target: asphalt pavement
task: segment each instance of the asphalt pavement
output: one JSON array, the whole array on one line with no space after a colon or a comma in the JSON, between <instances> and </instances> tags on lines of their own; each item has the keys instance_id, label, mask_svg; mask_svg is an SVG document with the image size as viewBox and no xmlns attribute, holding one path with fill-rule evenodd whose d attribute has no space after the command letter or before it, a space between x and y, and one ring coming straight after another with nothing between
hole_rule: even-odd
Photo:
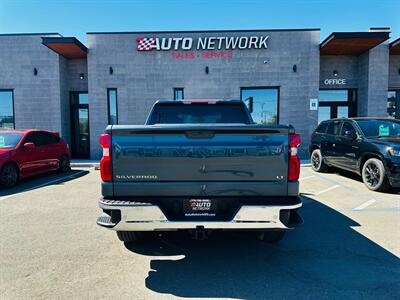
<instances>
[{"instance_id":1,"label":"asphalt pavement","mask_svg":"<svg viewBox=\"0 0 400 300\"><path fill-rule=\"evenodd\" d=\"M13 189L0 191L1 242L0 253L0 299L169 299L173 298L240 299L325 299L339 298L360 299L398 299L400 294L400 192L396 190L389 193L378 193L368 191L357 176L340 172L325 174L315 173L308 167L303 167L301 173L301 191L304 205L300 212L305 221L304 225L288 233L282 243L271 245L257 240L248 234L240 232L215 232L208 240L200 241L193 240L184 233L163 234L139 244L124 244L118 240L114 232L96 225L96 219L100 212L97 201L100 196L99 172L91 168L76 169L67 174L52 174L39 178L26 180Z\"/></svg>"}]
</instances>

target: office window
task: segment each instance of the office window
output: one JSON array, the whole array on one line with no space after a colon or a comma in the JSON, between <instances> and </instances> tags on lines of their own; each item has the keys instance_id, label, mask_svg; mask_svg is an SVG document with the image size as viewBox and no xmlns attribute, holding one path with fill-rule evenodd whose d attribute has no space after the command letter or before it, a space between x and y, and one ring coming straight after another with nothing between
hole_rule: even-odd
<instances>
[{"instance_id":1,"label":"office window","mask_svg":"<svg viewBox=\"0 0 400 300\"><path fill-rule=\"evenodd\" d=\"M118 114L117 95L117 89L109 89L107 90L108 94L108 124L113 125L118 124Z\"/></svg>"},{"instance_id":2,"label":"office window","mask_svg":"<svg viewBox=\"0 0 400 300\"><path fill-rule=\"evenodd\" d=\"M180 100L184 99L184 89L182 88L174 88L174 100Z\"/></svg>"},{"instance_id":3,"label":"office window","mask_svg":"<svg viewBox=\"0 0 400 300\"><path fill-rule=\"evenodd\" d=\"M253 88L241 88L241 100L248 103L251 98L253 111L251 113L254 122L261 124L278 124L279 120L278 110L279 104L279 88L269 88L255 87Z\"/></svg>"},{"instance_id":4,"label":"office window","mask_svg":"<svg viewBox=\"0 0 400 300\"><path fill-rule=\"evenodd\" d=\"M13 91L11 90L0 90L0 129L14 129L15 127L14 112L13 95Z\"/></svg>"},{"instance_id":5,"label":"office window","mask_svg":"<svg viewBox=\"0 0 400 300\"><path fill-rule=\"evenodd\" d=\"M393 91L388 91L387 100L387 113L389 117L397 119L400 119L400 90L391 90Z\"/></svg>"}]
</instances>

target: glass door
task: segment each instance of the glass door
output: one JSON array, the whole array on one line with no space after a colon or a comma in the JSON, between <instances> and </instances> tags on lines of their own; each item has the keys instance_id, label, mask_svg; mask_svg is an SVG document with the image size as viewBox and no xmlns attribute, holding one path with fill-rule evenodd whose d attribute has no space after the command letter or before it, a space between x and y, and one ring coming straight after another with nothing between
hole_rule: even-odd
<instances>
[{"instance_id":1,"label":"glass door","mask_svg":"<svg viewBox=\"0 0 400 300\"><path fill-rule=\"evenodd\" d=\"M391 118L400 119L400 90L390 90L388 93L387 112L389 117Z\"/></svg>"},{"instance_id":2,"label":"glass door","mask_svg":"<svg viewBox=\"0 0 400 300\"><path fill-rule=\"evenodd\" d=\"M89 115L88 94L85 92L71 92L70 102L71 122L71 153L74 158L90 158L90 147L89 124Z\"/></svg>"},{"instance_id":3,"label":"glass door","mask_svg":"<svg viewBox=\"0 0 400 300\"><path fill-rule=\"evenodd\" d=\"M357 94L355 89L350 89L348 90L320 90L319 95L318 123L319 122L329 119L338 118L356 117L357 100L356 102Z\"/></svg>"}]
</instances>

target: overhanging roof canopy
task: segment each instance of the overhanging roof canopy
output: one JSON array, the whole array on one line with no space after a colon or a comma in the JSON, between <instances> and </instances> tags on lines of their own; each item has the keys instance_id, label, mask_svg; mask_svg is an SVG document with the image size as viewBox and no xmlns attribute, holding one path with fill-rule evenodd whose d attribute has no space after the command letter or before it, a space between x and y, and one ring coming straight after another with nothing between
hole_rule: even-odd
<instances>
[{"instance_id":1,"label":"overhanging roof canopy","mask_svg":"<svg viewBox=\"0 0 400 300\"><path fill-rule=\"evenodd\" d=\"M399 38L394 41L390 43L390 54L393 55L400 55L400 38Z\"/></svg>"},{"instance_id":2,"label":"overhanging roof canopy","mask_svg":"<svg viewBox=\"0 0 400 300\"><path fill-rule=\"evenodd\" d=\"M81 59L87 57L87 48L79 40L74 37L42 37L42 43L49 48L59 54L68 59Z\"/></svg>"},{"instance_id":3,"label":"overhanging roof canopy","mask_svg":"<svg viewBox=\"0 0 400 300\"><path fill-rule=\"evenodd\" d=\"M320 45L320 55L359 55L378 45L389 38L389 31L372 31L370 32L334 32L327 37Z\"/></svg>"}]
</instances>

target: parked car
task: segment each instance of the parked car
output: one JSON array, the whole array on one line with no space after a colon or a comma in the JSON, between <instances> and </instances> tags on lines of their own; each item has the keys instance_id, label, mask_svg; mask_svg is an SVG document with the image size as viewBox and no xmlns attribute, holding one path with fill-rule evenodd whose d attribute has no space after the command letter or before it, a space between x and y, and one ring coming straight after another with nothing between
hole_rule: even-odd
<instances>
[{"instance_id":1,"label":"parked car","mask_svg":"<svg viewBox=\"0 0 400 300\"><path fill-rule=\"evenodd\" d=\"M374 191L383 191L391 187L400 187L400 121L398 120L383 118L341 118L321 122L312 135L310 144L311 162L313 170L320 172L325 171L332 166L356 173L362 176L362 179L367 188Z\"/></svg>"},{"instance_id":2,"label":"parked car","mask_svg":"<svg viewBox=\"0 0 400 300\"><path fill-rule=\"evenodd\" d=\"M58 133L41 130L0 130L0 186L5 187L13 187L20 179L52 171L58 170L63 173L70 169L70 153L68 146Z\"/></svg>"},{"instance_id":3,"label":"parked car","mask_svg":"<svg viewBox=\"0 0 400 300\"><path fill-rule=\"evenodd\" d=\"M100 143L103 148L103 157L100 164L103 197L98 202L103 212L96 221L99 225L116 231L120 240L126 242L136 241L145 234L155 231L165 231L188 230L196 239L203 239L213 230L242 230L255 231L259 239L269 242L278 242L287 232L303 222L297 211L303 205L299 193L299 181L300 163L297 154L300 138L292 126L276 125L269 126L254 124L244 102L237 100L214 101L166 100L156 102L150 113L145 125L111 125L106 128L106 133L101 136Z\"/></svg>"}]
</instances>

